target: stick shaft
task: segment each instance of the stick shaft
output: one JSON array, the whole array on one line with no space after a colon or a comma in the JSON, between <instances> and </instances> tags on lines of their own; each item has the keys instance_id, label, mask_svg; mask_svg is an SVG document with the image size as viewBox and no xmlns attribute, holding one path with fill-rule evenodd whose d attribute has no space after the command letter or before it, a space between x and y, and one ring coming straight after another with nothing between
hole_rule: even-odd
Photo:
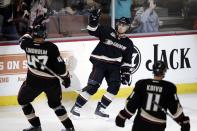
<instances>
[{"instance_id":1,"label":"stick shaft","mask_svg":"<svg viewBox=\"0 0 197 131\"><path fill-rule=\"evenodd\" d=\"M59 75L54 72L44 64L35 57L36 62L37 62L42 66L54 76L60 80L60 81L64 81L63 80Z\"/></svg>"},{"instance_id":2,"label":"stick shaft","mask_svg":"<svg viewBox=\"0 0 197 131\"><path fill-rule=\"evenodd\" d=\"M179 125L180 125L180 124L176 122L171 114L170 114L162 107L156 102L153 101L153 105L154 104L162 111L172 119Z\"/></svg>"}]
</instances>

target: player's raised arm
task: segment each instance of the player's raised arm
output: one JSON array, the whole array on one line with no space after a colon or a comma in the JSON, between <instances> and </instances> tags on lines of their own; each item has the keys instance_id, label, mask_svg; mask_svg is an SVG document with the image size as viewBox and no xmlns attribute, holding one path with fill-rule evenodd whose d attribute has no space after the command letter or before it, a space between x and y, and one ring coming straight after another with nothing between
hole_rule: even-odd
<instances>
[{"instance_id":1,"label":"player's raised arm","mask_svg":"<svg viewBox=\"0 0 197 131\"><path fill-rule=\"evenodd\" d=\"M94 36L99 37L100 35L100 29L98 29L99 27L99 20L101 13L101 9L92 9L90 12L88 20L89 20L88 23L87 29L89 34Z\"/></svg>"}]
</instances>

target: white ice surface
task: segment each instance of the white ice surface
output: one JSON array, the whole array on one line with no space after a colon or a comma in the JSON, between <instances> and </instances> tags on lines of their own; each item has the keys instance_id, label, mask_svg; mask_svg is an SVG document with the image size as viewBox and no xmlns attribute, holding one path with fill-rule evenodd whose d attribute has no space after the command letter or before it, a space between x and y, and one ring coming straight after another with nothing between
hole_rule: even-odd
<instances>
[{"instance_id":1,"label":"white ice surface","mask_svg":"<svg viewBox=\"0 0 197 131\"><path fill-rule=\"evenodd\" d=\"M132 122L134 117L127 121L126 124L125 128L120 128L115 126L114 119L118 112L123 108L125 103L125 99L114 99L114 100L111 105L110 105L106 111L110 114L110 118L109 120L105 120L98 118L94 117L94 113L96 106L97 102L96 100L92 100L87 103L82 109L81 113L82 117L77 119L72 116L71 117L75 126L76 131L131 131ZM7 107L0 107L0 131L22 131L22 129L30 126L22 112L20 106L11 106ZM42 102L36 103L33 103L34 108L35 106L36 113L40 118L42 125L42 127L43 131L61 131L63 128L62 124L59 121L52 109L49 108L46 101ZM185 114L190 116L191 122L191 131L197 131L197 94L192 94L190 95L179 95L180 100L184 108L184 110ZM168 118L166 131L180 131L179 126L170 118ZM74 103L74 101L63 101L63 104L66 108L68 112L69 112Z\"/></svg>"}]
</instances>

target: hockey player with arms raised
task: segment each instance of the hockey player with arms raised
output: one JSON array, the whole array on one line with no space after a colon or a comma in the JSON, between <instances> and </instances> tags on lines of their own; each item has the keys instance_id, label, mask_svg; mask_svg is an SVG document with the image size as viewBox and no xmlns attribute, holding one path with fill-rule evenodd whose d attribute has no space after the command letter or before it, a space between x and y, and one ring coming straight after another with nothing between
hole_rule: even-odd
<instances>
[{"instance_id":1,"label":"hockey player with arms raised","mask_svg":"<svg viewBox=\"0 0 197 131\"><path fill-rule=\"evenodd\" d=\"M117 126L122 127L126 126L125 125L125 121L133 116L136 110L137 110L137 114L135 118L133 126L132 131L164 131L166 127L166 115L168 115L176 121L181 127L181 131L190 131L190 124L189 117L184 115L182 106L181 105L178 98L176 86L172 83L168 81L163 80L164 77L167 69L167 67L163 61L157 61L153 66L153 70L154 78L152 79L147 79L139 80L136 84L134 89L131 95L128 97L126 105L124 109L120 111L115 120ZM167 114L167 109L169 110L172 115L171 116L168 112Z\"/></svg>"},{"instance_id":2,"label":"hockey player with arms raised","mask_svg":"<svg viewBox=\"0 0 197 131\"><path fill-rule=\"evenodd\" d=\"M31 127L22 131L42 131L41 127L40 118L35 115L35 111L31 103L37 96L43 92L46 94L48 100L48 104L50 108L52 108L59 119L65 128L61 131L74 131L74 128L72 122L68 116L65 108L61 103L62 94L60 82L58 78L53 75L50 71L45 68L47 67L55 73L59 75L63 80L63 84L67 89L70 85L70 78L69 74L66 70L66 66L64 61L61 57L57 46L51 42L45 41L46 33L46 28L44 22L46 18L41 15L36 18L33 23L32 35L26 34L19 39L20 47L25 51L27 59L28 68L26 80L22 85L19 92L18 97L18 102L22 107L23 112L31 125Z\"/></svg>"},{"instance_id":3,"label":"hockey player with arms raised","mask_svg":"<svg viewBox=\"0 0 197 131\"><path fill-rule=\"evenodd\" d=\"M85 104L91 96L95 94L100 86L104 78L105 78L108 85L107 91L102 97L100 102L98 102L95 112L95 114L102 117L107 118L110 116L103 111L109 106L112 101L114 97L118 93L121 83L126 85L130 85L131 81L131 68L133 48L133 42L124 34L129 28L130 22L128 18L122 17L119 21L117 25L117 30L114 30L111 26L99 25L99 18L101 14L100 9L93 9L90 14L89 19L89 24L87 27L89 34L93 36L98 37L100 41L91 54L90 60L93 65L92 71L89 77L87 85L82 93L79 94L76 100L75 104L71 110L71 113L76 116L80 116L80 110Z\"/></svg>"}]
</instances>

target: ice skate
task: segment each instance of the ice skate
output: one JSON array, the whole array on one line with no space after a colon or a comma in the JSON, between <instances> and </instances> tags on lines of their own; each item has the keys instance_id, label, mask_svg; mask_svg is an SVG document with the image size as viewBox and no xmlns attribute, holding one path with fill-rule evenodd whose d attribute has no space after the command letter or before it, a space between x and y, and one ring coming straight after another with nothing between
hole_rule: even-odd
<instances>
[{"instance_id":1,"label":"ice skate","mask_svg":"<svg viewBox=\"0 0 197 131\"><path fill-rule=\"evenodd\" d=\"M23 129L23 131L42 131L42 130L40 126L38 127L34 127L32 126L26 129Z\"/></svg>"},{"instance_id":2,"label":"ice skate","mask_svg":"<svg viewBox=\"0 0 197 131\"><path fill-rule=\"evenodd\" d=\"M104 108L101 104L100 102L99 102L95 111L95 115L97 115L104 118L109 118L109 115L104 112L105 109Z\"/></svg>"},{"instance_id":3,"label":"ice skate","mask_svg":"<svg viewBox=\"0 0 197 131\"><path fill-rule=\"evenodd\" d=\"M75 131L75 129L73 128L69 128L65 129L60 130L62 131Z\"/></svg>"},{"instance_id":4,"label":"ice skate","mask_svg":"<svg viewBox=\"0 0 197 131\"><path fill-rule=\"evenodd\" d=\"M81 107L74 105L71 110L70 112L75 116L80 117L80 108Z\"/></svg>"}]
</instances>

